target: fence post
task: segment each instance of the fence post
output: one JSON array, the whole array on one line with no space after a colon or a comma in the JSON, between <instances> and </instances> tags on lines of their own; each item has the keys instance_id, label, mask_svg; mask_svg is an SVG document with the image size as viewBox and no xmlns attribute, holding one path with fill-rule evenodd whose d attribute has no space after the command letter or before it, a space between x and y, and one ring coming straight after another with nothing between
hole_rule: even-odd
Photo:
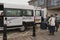
<instances>
[{"instance_id":1,"label":"fence post","mask_svg":"<svg viewBox=\"0 0 60 40\"><path fill-rule=\"evenodd\" d=\"M35 37L36 36L36 32L35 23L33 25L33 37Z\"/></svg>"},{"instance_id":2,"label":"fence post","mask_svg":"<svg viewBox=\"0 0 60 40\"><path fill-rule=\"evenodd\" d=\"M7 25L8 24L4 24L3 31L3 40L7 40ZM7 18L5 18L6 22L7 23Z\"/></svg>"}]
</instances>

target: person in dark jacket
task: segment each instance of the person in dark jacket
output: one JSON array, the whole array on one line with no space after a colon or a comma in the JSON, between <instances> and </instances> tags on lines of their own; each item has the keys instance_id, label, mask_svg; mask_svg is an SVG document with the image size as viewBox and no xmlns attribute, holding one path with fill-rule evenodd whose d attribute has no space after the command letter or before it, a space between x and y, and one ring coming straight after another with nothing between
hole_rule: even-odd
<instances>
[{"instance_id":1,"label":"person in dark jacket","mask_svg":"<svg viewBox=\"0 0 60 40\"><path fill-rule=\"evenodd\" d=\"M45 21L44 20L43 16L42 18L41 16L41 22Z\"/></svg>"},{"instance_id":2,"label":"person in dark jacket","mask_svg":"<svg viewBox=\"0 0 60 40\"><path fill-rule=\"evenodd\" d=\"M55 20L56 18L55 22L56 26L55 24L55 31L57 32L59 27L58 18L58 14L55 14Z\"/></svg>"}]
</instances>

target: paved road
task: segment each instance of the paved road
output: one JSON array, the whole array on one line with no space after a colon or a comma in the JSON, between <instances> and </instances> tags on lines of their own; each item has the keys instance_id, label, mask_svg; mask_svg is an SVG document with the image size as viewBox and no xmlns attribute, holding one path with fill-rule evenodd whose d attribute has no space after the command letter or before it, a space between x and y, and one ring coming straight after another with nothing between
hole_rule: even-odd
<instances>
[{"instance_id":1,"label":"paved road","mask_svg":"<svg viewBox=\"0 0 60 40\"><path fill-rule=\"evenodd\" d=\"M40 30L40 28L36 28L36 37L32 37L32 29L28 30L24 32L20 32L16 31L8 32L8 40L60 40L60 29L59 27L59 31L54 33L56 34L54 36L50 36L47 34L49 34L48 30ZM0 40L2 40L2 35L0 33L1 38L0 36Z\"/></svg>"},{"instance_id":2,"label":"paved road","mask_svg":"<svg viewBox=\"0 0 60 40\"><path fill-rule=\"evenodd\" d=\"M50 33L46 30L40 30L39 27L36 31L36 37L32 37L31 34L32 36L32 30L28 31L25 33L21 35L19 34L20 35L15 34L18 35L12 38L7 39L9 40L60 40L60 31L56 32L55 31L55 36L51 36L47 35Z\"/></svg>"}]
</instances>

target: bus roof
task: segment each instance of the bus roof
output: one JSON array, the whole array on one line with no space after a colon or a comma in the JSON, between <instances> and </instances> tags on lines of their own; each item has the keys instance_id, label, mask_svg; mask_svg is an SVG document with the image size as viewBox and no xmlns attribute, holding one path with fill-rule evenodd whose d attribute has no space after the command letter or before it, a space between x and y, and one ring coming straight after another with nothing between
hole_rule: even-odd
<instances>
[{"instance_id":1,"label":"bus roof","mask_svg":"<svg viewBox=\"0 0 60 40\"><path fill-rule=\"evenodd\" d=\"M4 4L4 8L11 8L14 9L12 8L19 9L34 9L34 7L33 6L21 5L9 4L4 3L3 6Z\"/></svg>"}]
</instances>

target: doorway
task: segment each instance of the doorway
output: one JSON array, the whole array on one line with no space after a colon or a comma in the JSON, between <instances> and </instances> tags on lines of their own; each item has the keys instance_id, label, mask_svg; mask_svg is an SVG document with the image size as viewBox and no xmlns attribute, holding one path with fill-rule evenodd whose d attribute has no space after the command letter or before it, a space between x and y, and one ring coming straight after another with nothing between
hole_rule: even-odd
<instances>
[{"instance_id":1,"label":"doorway","mask_svg":"<svg viewBox=\"0 0 60 40\"><path fill-rule=\"evenodd\" d=\"M0 16L0 27L3 27L3 16Z\"/></svg>"},{"instance_id":2,"label":"doorway","mask_svg":"<svg viewBox=\"0 0 60 40\"><path fill-rule=\"evenodd\" d=\"M3 16L4 18L3 11L4 9L3 4L0 4L0 27L3 27Z\"/></svg>"}]
</instances>

